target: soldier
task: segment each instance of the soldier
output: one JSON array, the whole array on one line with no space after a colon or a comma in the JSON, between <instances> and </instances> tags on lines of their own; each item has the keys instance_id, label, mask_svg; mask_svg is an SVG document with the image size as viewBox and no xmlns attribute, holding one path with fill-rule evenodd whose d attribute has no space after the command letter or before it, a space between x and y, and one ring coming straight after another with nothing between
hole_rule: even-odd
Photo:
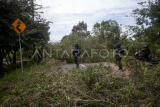
<instances>
[{"instance_id":1,"label":"soldier","mask_svg":"<svg viewBox=\"0 0 160 107\"><path fill-rule=\"evenodd\" d=\"M72 53L71 55L75 56L74 57L74 62L76 63L76 67L79 68L78 59L79 55L80 57L81 52L79 48L79 45L77 44L75 44L75 48Z\"/></svg>"},{"instance_id":2,"label":"soldier","mask_svg":"<svg viewBox=\"0 0 160 107\"><path fill-rule=\"evenodd\" d=\"M142 57L142 61L146 61L145 60L149 61L150 50L146 44L144 47L144 50L142 50L143 54Z\"/></svg>"},{"instance_id":3,"label":"soldier","mask_svg":"<svg viewBox=\"0 0 160 107\"><path fill-rule=\"evenodd\" d=\"M124 50L121 49L121 45L122 44L118 43L116 45L117 50L116 51L116 63L118 64L119 68L119 70L122 70L122 66L121 62L122 58L122 55L124 55Z\"/></svg>"}]
</instances>

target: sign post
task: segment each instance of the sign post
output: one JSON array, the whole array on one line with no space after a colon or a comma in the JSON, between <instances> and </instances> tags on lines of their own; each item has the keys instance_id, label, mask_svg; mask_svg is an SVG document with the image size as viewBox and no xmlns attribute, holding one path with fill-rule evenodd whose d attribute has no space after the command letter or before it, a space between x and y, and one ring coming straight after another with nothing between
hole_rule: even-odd
<instances>
[{"instance_id":1,"label":"sign post","mask_svg":"<svg viewBox=\"0 0 160 107\"><path fill-rule=\"evenodd\" d=\"M19 39L20 51L21 63L21 70L23 75L23 70L22 57L21 47L21 43L20 39L21 41L20 37L20 33L19 35Z\"/></svg>"},{"instance_id":2,"label":"sign post","mask_svg":"<svg viewBox=\"0 0 160 107\"><path fill-rule=\"evenodd\" d=\"M13 31L14 30L17 34L18 32L19 39L20 51L21 65L21 69L23 75L23 67L22 58L21 45L21 40L20 35L21 37L20 33L23 32L26 27L24 23L19 19L18 19L12 24L14 27Z\"/></svg>"}]
</instances>

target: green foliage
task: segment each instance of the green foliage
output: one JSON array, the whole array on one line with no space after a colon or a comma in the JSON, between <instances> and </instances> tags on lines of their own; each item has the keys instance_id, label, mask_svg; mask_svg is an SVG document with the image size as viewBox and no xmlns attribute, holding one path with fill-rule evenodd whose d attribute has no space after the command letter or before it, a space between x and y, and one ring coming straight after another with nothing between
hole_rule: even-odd
<instances>
[{"instance_id":1,"label":"green foliage","mask_svg":"<svg viewBox=\"0 0 160 107\"><path fill-rule=\"evenodd\" d=\"M31 59L26 63L24 65L25 69L26 68L34 65L37 61L36 59Z\"/></svg>"},{"instance_id":2,"label":"green foliage","mask_svg":"<svg viewBox=\"0 0 160 107\"><path fill-rule=\"evenodd\" d=\"M4 26L0 26L0 49L0 71L2 71L3 59L6 55L12 53L13 55L13 62L16 63L16 53L19 49L19 39L16 33L16 32L13 31L13 26L11 26L14 21L18 18L26 25L26 29L21 34L21 39L22 47L25 51L29 50L33 50L34 52L35 46L37 49L41 49L48 43L50 34L48 31L50 27L49 28L49 23L52 23L50 22L45 20L41 18L41 17L39 14L34 17L34 11L35 13L38 8L40 8L42 7L36 4L33 4L33 2L28 2L28 0L24 2L25 1L17 0L8 1L4 0L1 0L0 3L0 23Z\"/></svg>"},{"instance_id":3,"label":"green foliage","mask_svg":"<svg viewBox=\"0 0 160 107\"><path fill-rule=\"evenodd\" d=\"M70 57L66 56L64 56L63 59L64 60L68 63L74 63L74 59Z\"/></svg>"},{"instance_id":4,"label":"green foliage","mask_svg":"<svg viewBox=\"0 0 160 107\"><path fill-rule=\"evenodd\" d=\"M109 74L109 73L111 69L108 65L108 67L104 66L102 65L104 64L98 64L100 65L90 66L88 67L84 70L80 72L78 72L72 71L74 75L79 81L80 83L84 83L86 85L86 89L89 90L97 91L105 88L106 89L111 90L120 88L121 86L120 84L114 83L115 82L117 82L118 82L119 79L117 78L115 78L110 75ZM111 82L111 81L115 81L113 82Z\"/></svg>"},{"instance_id":5,"label":"green foliage","mask_svg":"<svg viewBox=\"0 0 160 107\"><path fill-rule=\"evenodd\" d=\"M88 35L87 38L82 36L84 35L79 33L78 34L75 32L83 32L87 30L87 25L83 22L79 22L78 25L74 26L73 27L73 28L70 35L66 35L64 36L59 44L53 44L52 47L56 48L57 49L61 49L61 52L58 54L62 55L65 50L69 53L71 52L71 49L74 49L74 45L77 44L79 44L81 51L82 58L80 58L80 62L96 62L105 61L110 58L104 58L99 55L100 51L103 49L108 49L106 50L113 49L114 49L116 44L117 43L119 42L125 44L124 46L126 46L123 48L129 48L130 43L131 45L131 40L129 40L127 39L128 35L123 34L122 39L120 36L121 30L117 22L112 20L107 20L109 21L102 21L100 25L100 23L96 23L93 28L92 32L94 35L95 36ZM92 56L92 50L97 50L97 55ZM107 54L107 52L102 52L102 53L105 57ZM73 61L69 61L69 58L62 58L68 60L68 62L72 62ZM109 33L105 31L110 31L110 33ZM49 45L51 46L51 44ZM83 54L84 52L84 56ZM55 57L55 54L54 55Z\"/></svg>"},{"instance_id":6,"label":"green foliage","mask_svg":"<svg viewBox=\"0 0 160 107\"><path fill-rule=\"evenodd\" d=\"M106 105L110 107L115 106L139 106L146 103L146 106L158 106L160 99L159 95L160 91L160 82L159 78L160 74L159 71L160 67L153 70L136 68L131 70L131 74L128 79L122 77L118 78L113 75L113 69L109 66L105 66L101 63L98 65L93 66L89 66L82 70L74 68L67 72L63 74L61 66L63 63L57 60L49 59L45 59L38 65L34 64L33 66L24 69L24 74L22 75L19 68L14 72L10 73L0 80L0 103L2 107L9 106L42 106L58 105L61 106L81 106L85 105L86 106L91 107L95 106L96 107L100 106L105 107Z\"/></svg>"},{"instance_id":7,"label":"green foliage","mask_svg":"<svg viewBox=\"0 0 160 107\"><path fill-rule=\"evenodd\" d=\"M100 57L99 57L96 55L93 56L89 58L89 59L91 63L95 63L100 61Z\"/></svg>"},{"instance_id":8,"label":"green foliage","mask_svg":"<svg viewBox=\"0 0 160 107\"><path fill-rule=\"evenodd\" d=\"M136 52L136 50L133 45L131 48L131 45L128 51L128 52L130 56L134 56Z\"/></svg>"},{"instance_id":9,"label":"green foliage","mask_svg":"<svg viewBox=\"0 0 160 107\"><path fill-rule=\"evenodd\" d=\"M16 70L21 68L21 63L17 63L15 64L11 64L6 68L3 69L3 76L1 77L6 77L6 75L10 75L10 72L12 77L14 77L14 76L12 76L12 72L14 75L14 73L13 72ZM23 68L27 68L35 64L36 62L37 64L37 60L33 59L30 59L28 62L24 63L23 64ZM17 76L16 76L15 77L16 80L17 78ZM9 80L12 81L12 78ZM15 75L18 75L16 73ZM20 72L21 72L21 71L20 70Z\"/></svg>"},{"instance_id":10,"label":"green foliage","mask_svg":"<svg viewBox=\"0 0 160 107\"><path fill-rule=\"evenodd\" d=\"M122 65L125 66L126 66L127 58L125 57L123 57L121 61Z\"/></svg>"},{"instance_id":11,"label":"green foliage","mask_svg":"<svg viewBox=\"0 0 160 107\"><path fill-rule=\"evenodd\" d=\"M136 35L135 33L134 37L138 37L144 35L146 37L148 37L150 43L155 43L158 38L159 40L160 35L159 37L159 26L160 28L159 23L160 18L159 7L160 1L158 0L154 0L156 1L150 1L146 2L146 1L138 3L140 4L138 5L145 6L146 6L146 8L138 9L134 9L132 14L135 15L136 19L136 23L137 25L141 25L141 29L137 28L136 29ZM144 25L149 25L149 27L145 28L144 29Z\"/></svg>"},{"instance_id":12,"label":"green foliage","mask_svg":"<svg viewBox=\"0 0 160 107\"><path fill-rule=\"evenodd\" d=\"M98 23L94 24L92 31L93 31L93 35L98 37L98 43L102 44L107 41L107 46L109 49L113 49L115 48L115 44L119 42L120 38L121 29L120 28L117 22L112 20L106 20L108 21L103 21L100 23Z\"/></svg>"},{"instance_id":13,"label":"green foliage","mask_svg":"<svg viewBox=\"0 0 160 107\"><path fill-rule=\"evenodd\" d=\"M160 58L160 51L156 51L155 56L156 54L156 57Z\"/></svg>"},{"instance_id":14,"label":"green foliage","mask_svg":"<svg viewBox=\"0 0 160 107\"><path fill-rule=\"evenodd\" d=\"M128 33L124 32L120 38L120 42L118 42L122 44L121 48L122 46L122 50L123 49L129 50L130 46L132 46L133 41L132 38L128 38L129 34L128 36Z\"/></svg>"},{"instance_id":15,"label":"green foliage","mask_svg":"<svg viewBox=\"0 0 160 107\"><path fill-rule=\"evenodd\" d=\"M87 25L88 24L84 23L84 21L80 22L76 25L74 26L73 27L71 34L71 35L78 36L83 37L81 38L86 38L90 35L90 31L87 31Z\"/></svg>"}]
</instances>

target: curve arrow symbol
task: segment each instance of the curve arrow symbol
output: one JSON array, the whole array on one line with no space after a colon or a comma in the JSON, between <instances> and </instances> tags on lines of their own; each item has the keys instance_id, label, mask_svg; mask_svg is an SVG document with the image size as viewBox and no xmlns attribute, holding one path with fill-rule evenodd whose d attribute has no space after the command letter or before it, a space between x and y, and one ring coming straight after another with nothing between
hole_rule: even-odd
<instances>
[{"instance_id":1,"label":"curve arrow symbol","mask_svg":"<svg viewBox=\"0 0 160 107\"><path fill-rule=\"evenodd\" d=\"M18 23L16 24L18 24L16 28L20 33L22 31L18 28L21 24L21 22L19 20Z\"/></svg>"}]
</instances>

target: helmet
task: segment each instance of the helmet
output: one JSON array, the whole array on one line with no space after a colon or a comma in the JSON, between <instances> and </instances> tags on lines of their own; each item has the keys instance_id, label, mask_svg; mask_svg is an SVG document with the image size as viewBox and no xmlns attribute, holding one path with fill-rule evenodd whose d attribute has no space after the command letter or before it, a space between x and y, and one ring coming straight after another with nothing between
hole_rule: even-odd
<instances>
[{"instance_id":1,"label":"helmet","mask_svg":"<svg viewBox=\"0 0 160 107\"><path fill-rule=\"evenodd\" d=\"M118 42L116 45L117 48L120 48L121 46L120 42L119 44Z\"/></svg>"},{"instance_id":2,"label":"helmet","mask_svg":"<svg viewBox=\"0 0 160 107\"><path fill-rule=\"evenodd\" d=\"M77 44L75 44L75 47L79 47L79 45Z\"/></svg>"},{"instance_id":3,"label":"helmet","mask_svg":"<svg viewBox=\"0 0 160 107\"><path fill-rule=\"evenodd\" d=\"M144 45L144 48L148 48L148 46L146 45Z\"/></svg>"}]
</instances>

